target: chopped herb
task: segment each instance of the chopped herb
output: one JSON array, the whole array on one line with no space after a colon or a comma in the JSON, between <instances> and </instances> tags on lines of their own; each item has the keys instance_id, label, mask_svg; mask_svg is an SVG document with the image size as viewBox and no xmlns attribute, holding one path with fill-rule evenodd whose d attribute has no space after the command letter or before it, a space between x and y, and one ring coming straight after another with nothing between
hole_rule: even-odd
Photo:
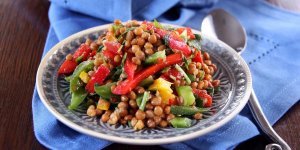
<instances>
[{"instance_id":1,"label":"chopped herb","mask_svg":"<svg viewBox=\"0 0 300 150\"><path fill-rule=\"evenodd\" d=\"M82 60L83 56L82 54L81 57L80 55L77 59L76 57L76 60L75 60L78 65Z\"/></svg>"},{"instance_id":2,"label":"chopped herb","mask_svg":"<svg viewBox=\"0 0 300 150\"><path fill-rule=\"evenodd\" d=\"M188 45L195 48L199 50L201 50L201 42L198 40L188 40Z\"/></svg>"},{"instance_id":3,"label":"chopped herb","mask_svg":"<svg viewBox=\"0 0 300 150\"><path fill-rule=\"evenodd\" d=\"M214 94L214 88L212 87L210 87L206 89L209 95L213 96Z\"/></svg>"},{"instance_id":4,"label":"chopped herb","mask_svg":"<svg viewBox=\"0 0 300 150\"><path fill-rule=\"evenodd\" d=\"M168 46L169 42L169 35L167 33L163 38L163 44Z\"/></svg>"},{"instance_id":5,"label":"chopped herb","mask_svg":"<svg viewBox=\"0 0 300 150\"><path fill-rule=\"evenodd\" d=\"M156 28L163 28L163 27L155 18L153 23Z\"/></svg>"},{"instance_id":6,"label":"chopped herb","mask_svg":"<svg viewBox=\"0 0 300 150\"><path fill-rule=\"evenodd\" d=\"M184 77L187 82L188 85L191 84L191 81L187 75L181 67L177 64L176 63L175 67Z\"/></svg>"},{"instance_id":7,"label":"chopped herb","mask_svg":"<svg viewBox=\"0 0 300 150\"><path fill-rule=\"evenodd\" d=\"M200 81L203 80L205 73L203 70L199 70L200 75L199 79Z\"/></svg>"},{"instance_id":8,"label":"chopped herb","mask_svg":"<svg viewBox=\"0 0 300 150\"><path fill-rule=\"evenodd\" d=\"M188 68L189 64L193 61L191 59L187 59L183 54L183 58L185 65L185 66L188 71Z\"/></svg>"},{"instance_id":9,"label":"chopped herb","mask_svg":"<svg viewBox=\"0 0 300 150\"><path fill-rule=\"evenodd\" d=\"M104 45L100 45L98 49L97 48L97 53L101 52L104 47Z\"/></svg>"},{"instance_id":10,"label":"chopped herb","mask_svg":"<svg viewBox=\"0 0 300 150\"><path fill-rule=\"evenodd\" d=\"M201 40L202 39L200 34L194 34L196 39L197 40Z\"/></svg>"}]
</instances>

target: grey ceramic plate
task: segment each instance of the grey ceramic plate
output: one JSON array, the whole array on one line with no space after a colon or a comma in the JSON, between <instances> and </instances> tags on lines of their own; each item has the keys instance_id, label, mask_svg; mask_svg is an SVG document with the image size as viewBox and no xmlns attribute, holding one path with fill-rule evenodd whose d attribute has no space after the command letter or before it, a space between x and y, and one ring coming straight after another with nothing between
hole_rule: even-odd
<instances>
[{"instance_id":1,"label":"grey ceramic plate","mask_svg":"<svg viewBox=\"0 0 300 150\"><path fill-rule=\"evenodd\" d=\"M192 127L183 129L178 129L170 127L168 128L144 129L139 131L135 131L127 126L119 125L111 125L102 122L97 118L92 118L86 115L84 111L71 111L66 108L70 102L69 85L63 78L57 76L57 70L64 60L66 55L73 52L88 38L94 39L101 34L107 29L108 25L104 25L85 30L75 34L67 38L56 45L48 52L41 62L37 74L36 82L39 95L42 101L49 111L59 120L71 128L80 132L103 139L121 143L145 145L153 145L170 143L182 141L194 138L210 132L220 127L229 121L240 112L247 102L252 88L252 82L249 68L242 58L231 48L220 41L209 37L205 35L202 35L203 40L202 44L203 50L208 52L211 55L213 62L217 64L218 69L213 78L221 79L220 90L214 97L213 110L204 114L205 119L198 121L193 121Z\"/></svg>"}]
</instances>

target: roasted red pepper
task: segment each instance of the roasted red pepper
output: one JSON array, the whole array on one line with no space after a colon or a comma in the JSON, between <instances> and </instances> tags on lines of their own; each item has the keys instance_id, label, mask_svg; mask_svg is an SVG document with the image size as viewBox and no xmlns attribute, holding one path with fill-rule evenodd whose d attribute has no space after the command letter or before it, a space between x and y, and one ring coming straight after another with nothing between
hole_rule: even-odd
<instances>
[{"instance_id":1,"label":"roasted red pepper","mask_svg":"<svg viewBox=\"0 0 300 150\"><path fill-rule=\"evenodd\" d=\"M84 61L88 59L90 55L91 51L92 52L91 48L87 45L85 44L81 44L79 48L77 49L73 55L73 59L75 60L79 57L82 57L81 60Z\"/></svg>"},{"instance_id":2,"label":"roasted red pepper","mask_svg":"<svg viewBox=\"0 0 300 150\"><path fill-rule=\"evenodd\" d=\"M185 28L177 28L176 31L180 34L185 31L184 30L188 31L187 32L187 35L189 39L194 39L195 37L195 36L192 31L191 28L187 27Z\"/></svg>"},{"instance_id":3,"label":"roasted red pepper","mask_svg":"<svg viewBox=\"0 0 300 150\"><path fill-rule=\"evenodd\" d=\"M203 60L201 55L201 51L200 50L196 50L195 53L195 55L193 59L191 60L194 62L198 62L203 63Z\"/></svg>"},{"instance_id":4,"label":"roasted red pepper","mask_svg":"<svg viewBox=\"0 0 300 150\"><path fill-rule=\"evenodd\" d=\"M206 90L202 90L196 89L194 87L193 92L193 93L197 96L202 99L206 99L206 101L204 101L203 106L206 107L211 107L212 105L212 97L208 94Z\"/></svg>"},{"instance_id":5,"label":"roasted red pepper","mask_svg":"<svg viewBox=\"0 0 300 150\"><path fill-rule=\"evenodd\" d=\"M127 79L121 82L112 92L113 93L119 95L126 94L133 89L143 80L151 75L155 74L155 73L164 68L171 65L182 62L182 58L181 54L175 53L176 54L172 54L166 57L165 61L161 62L158 63L147 68L143 70L138 74L137 74L133 80L129 80Z\"/></svg>"},{"instance_id":6,"label":"roasted red pepper","mask_svg":"<svg viewBox=\"0 0 300 150\"><path fill-rule=\"evenodd\" d=\"M65 60L64 62L60 67L58 71L58 74L71 74L75 69L77 65L77 63L73 60Z\"/></svg>"},{"instance_id":7,"label":"roasted red pepper","mask_svg":"<svg viewBox=\"0 0 300 150\"><path fill-rule=\"evenodd\" d=\"M86 88L86 90L90 93L94 93L95 89L94 91L94 85L97 84L102 85L104 80L108 76L110 72L109 68L108 68L104 65L99 66L98 68L92 76L90 80L88 82L85 88Z\"/></svg>"},{"instance_id":8,"label":"roasted red pepper","mask_svg":"<svg viewBox=\"0 0 300 150\"><path fill-rule=\"evenodd\" d=\"M134 78L135 70L137 69L137 65L132 62L130 57L129 56L126 60L124 67L124 70L127 76L128 81L129 80L132 80Z\"/></svg>"}]
</instances>

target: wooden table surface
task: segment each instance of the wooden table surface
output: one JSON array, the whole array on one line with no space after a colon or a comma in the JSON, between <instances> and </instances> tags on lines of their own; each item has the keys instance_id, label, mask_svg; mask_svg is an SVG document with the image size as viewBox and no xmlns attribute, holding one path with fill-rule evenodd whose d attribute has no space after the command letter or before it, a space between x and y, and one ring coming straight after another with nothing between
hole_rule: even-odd
<instances>
[{"instance_id":1,"label":"wooden table surface","mask_svg":"<svg viewBox=\"0 0 300 150\"><path fill-rule=\"evenodd\" d=\"M46 149L36 139L33 132L32 109L31 104L33 91L35 83L35 79L36 73L41 57L46 38L47 33L49 26L48 14L49 2L45 0L31 0L30 2L27 0L1 0L0 3L0 65L0 93L1 97L0 104L0 149ZM300 112L300 103L298 103L289 110L274 126L279 135L281 135L293 149L300 149L300 128L299 124ZM262 136L258 136L238 146L238 149L249 149L256 145L262 149L259 145L263 145L267 142ZM127 149L138 149L142 148L147 149L152 149L159 148L156 146L145 147L137 146L133 146L118 144L113 144L106 149L116 149L120 147Z\"/></svg>"}]
</instances>

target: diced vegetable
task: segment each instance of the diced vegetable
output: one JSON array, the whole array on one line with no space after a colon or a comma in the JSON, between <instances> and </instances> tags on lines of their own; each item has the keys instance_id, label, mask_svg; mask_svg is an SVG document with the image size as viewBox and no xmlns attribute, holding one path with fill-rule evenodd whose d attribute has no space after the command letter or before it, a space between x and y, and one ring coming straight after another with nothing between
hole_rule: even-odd
<instances>
[{"instance_id":1,"label":"diced vegetable","mask_svg":"<svg viewBox=\"0 0 300 150\"><path fill-rule=\"evenodd\" d=\"M141 104L143 99L143 95L139 94L141 95L137 95L139 96L136 98L137 105L139 108Z\"/></svg>"},{"instance_id":2,"label":"diced vegetable","mask_svg":"<svg viewBox=\"0 0 300 150\"><path fill-rule=\"evenodd\" d=\"M101 98L109 100L112 96L113 95L111 91L111 86L116 85L116 82L111 82L113 83L108 83L104 85L100 86L96 84L95 87L95 91Z\"/></svg>"},{"instance_id":3,"label":"diced vegetable","mask_svg":"<svg viewBox=\"0 0 300 150\"><path fill-rule=\"evenodd\" d=\"M105 65L100 65L93 75L92 76L90 80L89 81L86 86L86 90L90 93L94 93L95 92L94 87L95 83L96 84L102 85L104 80L105 80L108 75L109 75L110 71Z\"/></svg>"},{"instance_id":4,"label":"diced vegetable","mask_svg":"<svg viewBox=\"0 0 300 150\"><path fill-rule=\"evenodd\" d=\"M194 39L195 37L195 36L192 31L191 28L187 27L185 28L177 28L176 30L179 34L183 34L181 33L186 32L186 35L188 39Z\"/></svg>"},{"instance_id":5,"label":"diced vegetable","mask_svg":"<svg viewBox=\"0 0 300 150\"><path fill-rule=\"evenodd\" d=\"M173 118L175 119L170 120L172 126L176 128L187 128L191 126L192 120L188 118L178 117Z\"/></svg>"},{"instance_id":6,"label":"diced vegetable","mask_svg":"<svg viewBox=\"0 0 300 150\"><path fill-rule=\"evenodd\" d=\"M208 94L207 94L206 90L193 89L193 93L198 97L202 99L204 103L204 107L211 107L212 105L212 97Z\"/></svg>"},{"instance_id":7,"label":"diced vegetable","mask_svg":"<svg viewBox=\"0 0 300 150\"><path fill-rule=\"evenodd\" d=\"M70 78L70 91L73 92L77 91L79 89L80 85L80 80L79 76L82 71L88 72L89 71L93 69L94 65L93 61L92 60L89 60L85 61L79 64L74 71L71 77Z\"/></svg>"},{"instance_id":8,"label":"diced vegetable","mask_svg":"<svg viewBox=\"0 0 300 150\"><path fill-rule=\"evenodd\" d=\"M199 108L187 106L177 106L173 105L175 106L171 106L171 113L175 115L178 115L189 116L193 115L197 113L200 113L208 111L206 108Z\"/></svg>"},{"instance_id":9,"label":"diced vegetable","mask_svg":"<svg viewBox=\"0 0 300 150\"><path fill-rule=\"evenodd\" d=\"M177 64L176 63L175 67L184 77L188 85L191 84L191 81L188 76L181 67Z\"/></svg>"},{"instance_id":10,"label":"diced vegetable","mask_svg":"<svg viewBox=\"0 0 300 150\"><path fill-rule=\"evenodd\" d=\"M195 53L195 55L192 61L194 62L198 62L203 63L203 60L201 55L201 51L200 50L196 50Z\"/></svg>"},{"instance_id":11,"label":"diced vegetable","mask_svg":"<svg viewBox=\"0 0 300 150\"><path fill-rule=\"evenodd\" d=\"M146 59L145 63L148 64L153 64L157 63L157 60L160 59L164 60L166 57L166 53L164 49L163 51L159 51L153 54L146 58Z\"/></svg>"},{"instance_id":12,"label":"diced vegetable","mask_svg":"<svg viewBox=\"0 0 300 150\"><path fill-rule=\"evenodd\" d=\"M180 86L176 88L176 90L179 96L181 96L183 99L183 104L184 106L188 106L192 105L195 101L195 98L193 94L192 88L189 86Z\"/></svg>"},{"instance_id":13,"label":"diced vegetable","mask_svg":"<svg viewBox=\"0 0 300 150\"><path fill-rule=\"evenodd\" d=\"M198 40L194 40L196 39L192 40L188 40L188 42L189 46L193 47L199 50L201 50L201 42Z\"/></svg>"},{"instance_id":14,"label":"diced vegetable","mask_svg":"<svg viewBox=\"0 0 300 150\"><path fill-rule=\"evenodd\" d=\"M83 87L81 87L76 91L72 92L71 101L70 105L67 107L72 110L77 109L78 106L83 102L87 95L88 94Z\"/></svg>"},{"instance_id":15,"label":"diced vegetable","mask_svg":"<svg viewBox=\"0 0 300 150\"><path fill-rule=\"evenodd\" d=\"M152 75L165 67L181 62L182 62L181 54L172 54L167 56L165 61L163 62L158 63L145 69L135 76L135 79L131 80L126 80L121 82L112 92L115 94L119 95L126 94L133 89L142 81L146 78Z\"/></svg>"},{"instance_id":16,"label":"diced vegetable","mask_svg":"<svg viewBox=\"0 0 300 150\"><path fill-rule=\"evenodd\" d=\"M87 75L89 74L84 71L82 71L79 76L81 80L85 83L87 83L90 79L89 75Z\"/></svg>"},{"instance_id":17,"label":"diced vegetable","mask_svg":"<svg viewBox=\"0 0 300 150\"><path fill-rule=\"evenodd\" d=\"M58 71L59 76L60 75L63 74L68 74L72 73L75 69L77 65L77 63L73 60L65 60L64 62L60 67Z\"/></svg>"},{"instance_id":18,"label":"diced vegetable","mask_svg":"<svg viewBox=\"0 0 300 150\"><path fill-rule=\"evenodd\" d=\"M150 97L150 92L144 92L144 93L141 103L139 107L139 109L144 111L146 103L149 99Z\"/></svg>"},{"instance_id":19,"label":"diced vegetable","mask_svg":"<svg viewBox=\"0 0 300 150\"><path fill-rule=\"evenodd\" d=\"M85 44L81 44L79 48L77 49L73 55L74 60L75 60L80 57L81 57L80 60L81 61L86 61L89 57L89 56L92 51L90 47L89 46Z\"/></svg>"},{"instance_id":20,"label":"diced vegetable","mask_svg":"<svg viewBox=\"0 0 300 150\"><path fill-rule=\"evenodd\" d=\"M157 78L159 79L154 80L153 84L149 87L149 90L157 90L159 93L161 97L163 102L167 104L169 101L169 99L174 99L175 97L174 93L173 95L173 90L171 89L171 85L172 83L167 81L162 78Z\"/></svg>"},{"instance_id":21,"label":"diced vegetable","mask_svg":"<svg viewBox=\"0 0 300 150\"><path fill-rule=\"evenodd\" d=\"M99 99L97 107L97 109L104 110L108 110L110 106L110 102L107 101L103 99Z\"/></svg>"}]
</instances>

